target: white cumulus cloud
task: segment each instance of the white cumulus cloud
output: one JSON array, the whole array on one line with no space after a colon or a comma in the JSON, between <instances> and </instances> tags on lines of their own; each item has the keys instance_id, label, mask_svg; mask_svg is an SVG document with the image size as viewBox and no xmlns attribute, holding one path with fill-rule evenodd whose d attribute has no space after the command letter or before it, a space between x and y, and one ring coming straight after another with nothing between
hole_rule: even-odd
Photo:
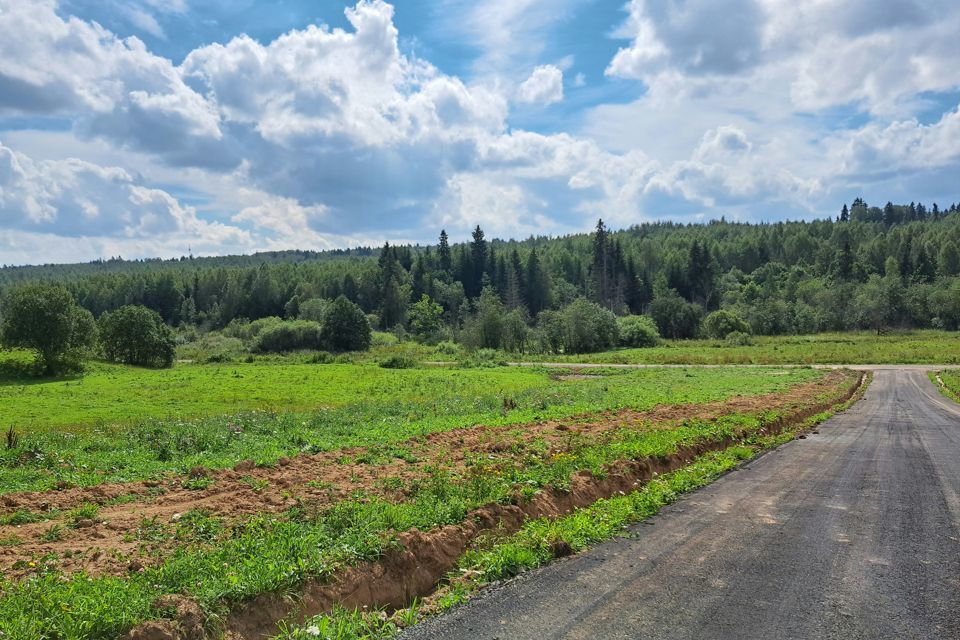
<instances>
[{"instance_id":1,"label":"white cumulus cloud","mask_svg":"<svg viewBox=\"0 0 960 640\"><path fill-rule=\"evenodd\" d=\"M535 68L531 74L519 87L516 94L516 100L520 102L547 105L563 100L563 73L561 69L553 65L542 65Z\"/></svg>"}]
</instances>

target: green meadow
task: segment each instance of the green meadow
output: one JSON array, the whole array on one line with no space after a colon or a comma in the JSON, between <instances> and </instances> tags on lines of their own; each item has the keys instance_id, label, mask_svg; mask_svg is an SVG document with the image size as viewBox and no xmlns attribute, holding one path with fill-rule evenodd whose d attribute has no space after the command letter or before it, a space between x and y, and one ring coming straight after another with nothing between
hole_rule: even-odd
<instances>
[{"instance_id":1,"label":"green meadow","mask_svg":"<svg viewBox=\"0 0 960 640\"><path fill-rule=\"evenodd\" d=\"M554 370L535 368L436 368L385 369L373 364L289 364L277 361L260 363L182 364L165 371L93 363L85 375L71 380L31 382L5 380L0 388L5 426L17 432L17 443L0 452L0 493L47 489L62 483L81 486L158 477L167 472L182 472L198 465L213 469L229 467L246 458L267 465L284 456L362 445L385 445L428 433L481 424L513 424L627 407L645 409L657 404L697 403L781 390L820 375L813 370L720 369L608 370L594 377L567 379Z\"/></svg>"},{"instance_id":2,"label":"green meadow","mask_svg":"<svg viewBox=\"0 0 960 640\"><path fill-rule=\"evenodd\" d=\"M688 340L662 341L660 345L652 348L622 349L598 353L566 356L548 355L523 358L527 360L616 364L752 364L756 365L813 364L960 364L960 332L918 330L878 335L874 332L826 333L802 336L757 336L751 338L751 345L732 344L721 340Z\"/></svg>"}]
</instances>

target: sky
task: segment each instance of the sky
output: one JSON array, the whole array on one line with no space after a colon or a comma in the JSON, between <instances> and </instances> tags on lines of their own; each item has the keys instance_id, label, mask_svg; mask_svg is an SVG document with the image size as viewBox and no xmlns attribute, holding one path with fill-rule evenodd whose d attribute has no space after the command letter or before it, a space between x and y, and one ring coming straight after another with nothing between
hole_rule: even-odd
<instances>
[{"instance_id":1,"label":"sky","mask_svg":"<svg viewBox=\"0 0 960 640\"><path fill-rule=\"evenodd\" d=\"M326 0L0 0L0 265L80 261L117 256L132 258L230 254L282 249L323 249L394 242L434 242L441 228L460 241L479 223L489 238L587 232L601 216L613 228L655 220L698 222L719 218L753 222L827 217L860 195L871 204L918 201L945 204L960 200L960 2L943 0L415 0L340 2Z\"/></svg>"}]
</instances>

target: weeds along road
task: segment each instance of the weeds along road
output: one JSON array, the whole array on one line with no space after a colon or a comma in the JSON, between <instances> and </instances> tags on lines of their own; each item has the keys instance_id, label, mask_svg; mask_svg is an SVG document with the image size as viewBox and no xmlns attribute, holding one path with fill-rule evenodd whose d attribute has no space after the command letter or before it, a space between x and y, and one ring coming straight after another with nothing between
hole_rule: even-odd
<instances>
[{"instance_id":1,"label":"weeds along road","mask_svg":"<svg viewBox=\"0 0 960 640\"><path fill-rule=\"evenodd\" d=\"M626 536L508 582L469 603L407 632L404 639L660 639L719 638L959 639L960 630L960 407L942 397L922 372L914 370L880 370L862 401L820 426L819 432L781 447L678 502L647 522L633 527Z\"/></svg>"}]
</instances>

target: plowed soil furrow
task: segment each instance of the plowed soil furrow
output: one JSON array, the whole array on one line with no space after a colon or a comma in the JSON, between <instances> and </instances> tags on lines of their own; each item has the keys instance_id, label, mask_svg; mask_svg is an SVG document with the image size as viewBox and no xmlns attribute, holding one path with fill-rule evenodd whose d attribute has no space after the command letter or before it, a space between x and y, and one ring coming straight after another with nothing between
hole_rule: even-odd
<instances>
[{"instance_id":1,"label":"plowed soil furrow","mask_svg":"<svg viewBox=\"0 0 960 640\"><path fill-rule=\"evenodd\" d=\"M465 470L470 459L479 455L491 456L511 465L515 457L536 442L538 452L561 452L586 438L594 440L619 429L653 430L670 428L687 419L707 420L733 414L754 414L774 409L787 413L797 407L808 406L850 384L850 374L833 370L817 381L800 385L783 392L696 405L659 406L643 411L626 410L573 417L569 419L493 427L480 425L422 436L394 445L391 450L404 452L404 458L385 458L389 450L357 448L282 459L270 468L256 468L250 463L241 463L234 470L219 471L195 470L195 475L207 477L211 482L206 489L192 490L183 487L184 477L171 477L162 482L114 484L52 492L9 494L0 499L5 514L21 509L56 514L51 519L39 523L0 527L0 539L16 536L18 544L0 547L0 567L8 577L33 572L44 557L56 554L58 567L66 571L84 570L91 574L122 573L135 570L178 542L168 539L143 542L137 533L146 519L172 526L184 514L198 508L225 519L239 519L252 514L281 512L300 502L319 508L341 501L357 491L401 501L403 495L385 486L384 480L392 477L403 481L391 486L406 486L410 481L426 476L431 465L457 474ZM69 522L61 511L89 502L103 504L96 518ZM49 529L59 524L59 539L50 539ZM120 496L125 501L111 504Z\"/></svg>"}]
</instances>

